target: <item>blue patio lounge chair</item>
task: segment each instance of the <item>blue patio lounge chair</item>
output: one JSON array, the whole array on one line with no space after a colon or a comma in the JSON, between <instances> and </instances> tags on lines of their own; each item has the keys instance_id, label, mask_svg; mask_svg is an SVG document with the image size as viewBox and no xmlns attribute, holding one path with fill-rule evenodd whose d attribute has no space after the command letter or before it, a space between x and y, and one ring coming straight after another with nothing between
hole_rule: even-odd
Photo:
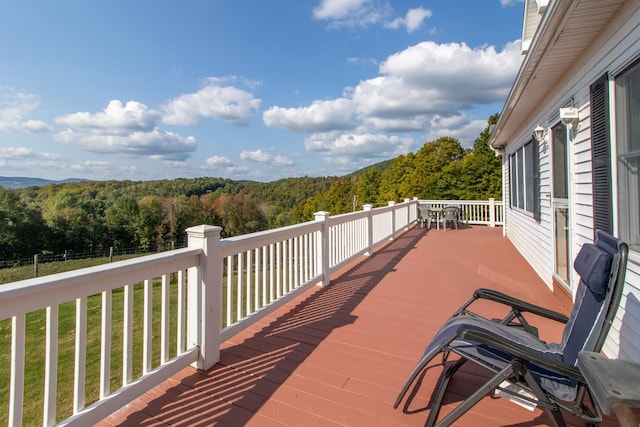
<instances>
[{"instance_id":1,"label":"blue patio lounge chair","mask_svg":"<svg viewBox=\"0 0 640 427\"><path fill-rule=\"evenodd\" d=\"M574 267L580 278L575 302L569 317L489 289L478 289L470 300L459 309L440 329L430 343L397 398L393 408L398 407L411 385L437 355L442 354L442 363L446 368L431 399L427 426L435 425L443 398L449 381L462 365L469 361L487 369L493 374L489 380L438 422L437 426L449 426L483 398L497 390L541 407L556 427L567 426L562 411L567 411L592 425L603 420L599 408L595 405L585 380L576 365L579 351L600 352L614 318L622 293L627 260L628 246L620 240L598 229L594 244L584 244L574 262ZM547 343L539 339L536 328L529 324L524 316L528 313L539 315L565 324L561 343ZM511 311L502 319L487 319L470 310L469 306L478 299L488 299L504 305ZM455 362L446 363L451 354L459 355ZM403 408L408 410L410 397ZM413 396L418 391L414 387ZM523 394L514 390L528 392ZM420 380L415 387L419 388Z\"/></svg>"}]
</instances>

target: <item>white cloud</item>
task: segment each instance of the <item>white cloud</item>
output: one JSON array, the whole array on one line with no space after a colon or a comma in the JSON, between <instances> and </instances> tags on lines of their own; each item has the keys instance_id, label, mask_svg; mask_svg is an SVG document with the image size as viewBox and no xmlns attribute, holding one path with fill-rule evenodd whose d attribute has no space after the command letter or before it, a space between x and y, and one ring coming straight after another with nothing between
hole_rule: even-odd
<instances>
[{"instance_id":1,"label":"white cloud","mask_svg":"<svg viewBox=\"0 0 640 427\"><path fill-rule=\"evenodd\" d=\"M308 151L321 153L330 156L357 156L369 158L387 158L392 157L409 152L416 142L410 137L401 137L390 135L365 133L361 134L353 133L347 133L339 134L335 132L330 133L315 134L305 140L305 146Z\"/></svg>"},{"instance_id":2,"label":"white cloud","mask_svg":"<svg viewBox=\"0 0 640 427\"><path fill-rule=\"evenodd\" d=\"M201 117L206 117L221 120L234 125L243 126L248 124L252 111L260 108L261 100L254 97L251 93L233 86L227 85L229 81L237 82L241 81L237 78L210 78L205 80L205 86L195 93L184 94L165 103L162 107L164 114L162 121L167 124L174 125L197 125ZM241 80L245 84L253 86L252 82Z\"/></svg>"},{"instance_id":3,"label":"white cloud","mask_svg":"<svg viewBox=\"0 0 640 427\"><path fill-rule=\"evenodd\" d=\"M105 109L101 112L93 114L86 112L81 112L70 114L56 118L56 122L72 128L103 132L110 134L124 135L134 131L150 131L154 129L156 120L159 118L159 112L150 109L145 105L139 102L133 101L129 101L123 106L121 101L117 100L111 100Z\"/></svg>"},{"instance_id":4,"label":"white cloud","mask_svg":"<svg viewBox=\"0 0 640 427\"><path fill-rule=\"evenodd\" d=\"M322 0L319 5L313 9L313 17L318 20L330 21L328 25L330 28L345 27L361 27L377 23L387 19L391 12L391 8L388 3L375 0Z\"/></svg>"},{"instance_id":5,"label":"white cloud","mask_svg":"<svg viewBox=\"0 0 640 427\"><path fill-rule=\"evenodd\" d=\"M95 113L81 112L66 115L55 119L59 123L70 127L54 135L53 140L60 143L70 144L91 152L112 154L124 157L145 157L161 160L185 160L196 148L196 139L191 136L185 137L178 134L160 129L155 126L155 122L160 116L158 112L149 108L140 102L130 101L124 105L118 100L112 100L102 112Z\"/></svg>"},{"instance_id":6,"label":"white cloud","mask_svg":"<svg viewBox=\"0 0 640 427\"><path fill-rule=\"evenodd\" d=\"M19 132L38 133L50 131L54 129L44 121L28 119L26 117L35 111L40 105L40 98L35 95L22 92L17 92L9 88L0 88L0 132Z\"/></svg>"},{"instance_id":7,"label":"white cloud","mask_svg":"<svg viewBox=\"0 0 640 427\"><path fill-rule=\"evenodd\" d=\"M412 33L420 27L426 18L432 17L432 11L421 7L413 9L411 9L408 11L405 17L398 17L391 21L384 24L385 27L395 29L405 26L408 33Z\"/></svg>"},{"instance_id":8,"label":"white cloud","mask_svg":"<svg viewBox=\"0 0 640 427\"><path fill-rule=\"evenodd\" d=\"M232 166L232 162L229 158L222 156L211 156L205 160L204 165L203 163L203 168L210 168L214 169L227 167Z\"/></svg>"},{"instance_id":9,"label":"white cloud","mask_svg":"<svg viewBox=\"0 0 640 427\"><path fill-rule=\"evenodd\" d=\"M470 119L464 114L460 114L454 116L446 117L436 116L431 119L430 125L430 129L427 135L426 139L430 141L446 136L458 139L465 148L470 148L482 131L487 127L487 120Z\"/></svg>"},{"instance_id":10,"label":"white cloud","mask_svg":"<svg viewBox=\"0 0 640 427\"><path fill-rule=\"evenodd\" d=\"M430 118L438 115L447 117L479 105L487 105L503 101L506 97L522 60L517 41L509 44L500 52L491 46L472 49L465 44L454 43L440 44L428 41L408 48L389 57L379 66L382 76L360 82L354 92L353 99L360 117L367 123L379 130L416 130L416 126L422 121L424 129L428 127Z\"/></svg>"},{"instance_id":11,"label":"white cloud","mask_svg":"<svg viewBox=\"0 0 640 427\"><path fill-rule=\"evenodd\" d=\"M500 0L500 2L503 7L510 6L511 6L518 3L521 3L525 0Z\"/></svg>"},{"instance_id":12,"label":"white cloud","mask_svg":"<svg viewBox=\"0 0 640 427\"><path fill-rule=\"evenodd\" d=\"M324 162L332 165L342 171L349 171L370 165L376 159L386 159L395 157L401 154L405 154L413 150L418 143L410 137L401 137L382 134L360 133L343 133L332 132L328 133L315 134L305 140L305 146L308 151L317 153L322 156Z\"/></svg>"},{"instance_id":13,"label":"white cloud","mask_svg":"<svg viewBox=\"0 0 640 427\"><path fill-rule=\"evenodd\" d=\"M242 160L260 163L278 167L283 166L291 166L294 164L293 160L286 156L278 155L273 155L263 150L257 150L253 151L241 151L240 157Z\"/></svg>"},{"instance_id":14,"label":"white cloud","mask_svg":"<svg viewBox=\"0 0 640 427\"><path fill-rule=\"evenodd\" d=\"M266 125L270 127L279 127L298 132L323 132L333 130L341 130L350 129L354 127L353 115L354 111L351 100L344 98L339 98L334 100L318 101L313 102L310 106L297 108L283 108L275 106L270 108L263 113L263 119Z\"/></svg>"},{"instance_id":15,"label":"white cloud","mask_svg":"<svg viewBox=\"0 0 640 427\"><path fill-rule=\"evenodd\" d=\"M147 157L160 160L185 160L196 148L196 142L194 137L184 137L172 132L164 131L156 128L149 132L136 131L126 135L116 133L76 132L70 128L53 136L54 141L62 143L71 144L91 152L115 154L124 157Z\"/></svg>"},{"instance_id":16,"label":"white cloud","mask_svg":"<svg viewBox=\"0 0 640 427\"><path fill-rule=\"evenodd\" d=\"M87 160L87 161L76 163L69 165L69 169L77 173L89 173L93 176L99 175L106 172L111 172L113 165L110 161L103 161Z\"/></svg>"},{"instance_id":17,"label":"white cloud","mask_svg":"<svg viewBox=\"0 0 640 427\"><path fill-rule=\"evenodd\" d=\"M25 147L16 147L11 146L7 147L0 147L0 160L9 161L14 161L34 159L43 160L55 160L60 158L57 154L45 152L40 153L36 152L29 148Z\"/></svg>"},{"instance_id":18,"label":"white cloud","mask_svg":"<svg viewBox=\"0 0 640 427\"><path fill-rule=\"evenodd\" d=\"M207 158L204 163L200 165L200 169L207 171L214 171L218 173L222 173L226 175L235 175L239 176L246 173L250 171L248 167L240 165L235 165L228 157L222 156L212 156Z\"/></svg>"}]
</instances>

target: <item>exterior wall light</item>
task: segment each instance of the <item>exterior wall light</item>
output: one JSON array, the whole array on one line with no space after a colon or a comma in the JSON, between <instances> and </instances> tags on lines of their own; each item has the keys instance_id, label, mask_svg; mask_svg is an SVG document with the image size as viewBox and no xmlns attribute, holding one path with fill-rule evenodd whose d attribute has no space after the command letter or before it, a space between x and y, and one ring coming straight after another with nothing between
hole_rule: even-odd
<instances>
[{"instance_id":1,"label":"exterior wall light","mask_svg":"<svg viewBox=\"0 0 640 427\"><path fill-rule=\"evenodd\" d=\"M577 107L569 107L565 108L559 108L559 114L561 122L566 126L571 126L572 129L576 129L578 125L579 121L579 115Z\"/></svg>"}]
</instances>

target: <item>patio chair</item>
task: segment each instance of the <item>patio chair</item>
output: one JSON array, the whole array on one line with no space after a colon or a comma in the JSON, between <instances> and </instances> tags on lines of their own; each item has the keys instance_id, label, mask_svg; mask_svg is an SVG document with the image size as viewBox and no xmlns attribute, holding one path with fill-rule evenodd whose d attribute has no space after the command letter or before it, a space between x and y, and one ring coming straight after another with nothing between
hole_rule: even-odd
<instances>
[{"instance_id":1,"label":"patio chair","mask_svg":"<svg viewBox=\"0 0 640 427\"><path fill-rule=\"evenodd\" d=\"M446 230L447 222L451 222L457 231L458 225L458 219L459 207L455 206L447 206L443 209L442 216L442 220L445 232Z\"/></svg>"},{"instance_id":2,"label":"patio chair","mask_svg":"<svg viewBox=\"0 0 640 427\"><path fill-rule=\"evenodd\" d=\"M433 214L431 210L431 205L429 204L420 204L419 203L418 208L420 215L420 221L423 227L426 225L429 230L431 227L431 223L433 220Z\"/></svg>"},{"instance_id":3,"label":"patio chair","mask_svg":"<svg viewBox=\"0 0 640 427\"><path fill-rule=\"evenodd\" d=\"M494 393L541 407L556 427L567 426L561 410L567 411L590 424L602 422L601 410L595 405L586 381L576 365L579 351L600 352L614 318L622 293L627 260L628 245L598 229L594 244L584 244L573 265L580 278L574 305L569 317L564 315L511 297L502 293L480 288L440 329L430 343L400 393L394 405L396 409L411 385L437 354L443 354L442 364L448 366L440 378L430 404L430 411L426 424L431 427L435 424L448 383L461 366L470 361L489 370L492 374L490 379L443 418L437 426L449 426L487 395ZM561 343L546 343L538 338L537 330L524 319L527 312L565 323ZM469 305L479 299L489 299L510 308L508 314L503 319L487 319L471 311ZM454 362L447 364L447 359L453 353L460 357ZM412 395L416 393L421 382L419 380ZM407 411L410 400L404 405Z\"/></svg>"}]
</instances>

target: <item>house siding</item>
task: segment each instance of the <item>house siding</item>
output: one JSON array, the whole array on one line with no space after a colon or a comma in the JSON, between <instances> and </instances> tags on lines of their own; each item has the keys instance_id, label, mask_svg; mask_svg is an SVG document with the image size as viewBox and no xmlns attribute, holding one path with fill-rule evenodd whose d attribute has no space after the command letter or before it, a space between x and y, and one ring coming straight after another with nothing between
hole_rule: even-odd
<instances>
[{"instance_id":1,"label":"house siding","mask_svg":"<svg viewBox=\"0 0 640 427\"><path fill-rule=\"evenodd\" d=\"M508 155L514 152L529 139L532 131L539 124L548 129L558 123L557 109L571 104L579 108L580 122L575 133L569 132L569 146L570 201L571 258L573 259L583 244L594 240L593 173L591 146L590 103L590 85L608 71L614 79L616 73L640 57L640 2L630 0L625 5L567 72L563 73L564 79L555 83L544 100L528 122L520 124L520 132L506 147L504 172L507 204L509 200L508 171ZM550 149L540 148L540 167L541 217L539 223L527 214L510 208L506 209L506 228L505 233L546 284L551 288L554 268L553 239L553 224L551 200L551 178ZM640 253L631 251L630 255L623 298L611 331L603 349L608 357L618 357L640 361ZM617 198L615 167L612 178L613 212L616 213ZM612 139L612 164L615 164L615 135ZM573 284L579 279L573 271ZM614 214L614 231L618 225Z\"/></svg>"},{"instance_id":2,"label":"house siding","mask_svg":"<svg viewBox=\"0 0 640 427\"><path fill-rule=\"evenodd\" d=\"M530 140L530 135L523 135L520 144L509 145L509 150L504 156L505 197L508 222L506 228L505 233L516 248L520 251L543 281L551 290L552 286L552 277L548 272L553 270L552 263L551 245L549 240L550 234L550 198L545 195L550 195L549 150L544 151L544 146L539 145L540 185L540 208L541 216L540 221L535 220L531 213L510 207L509 163L507 158Z\"/></svg>"}]
</instances>

